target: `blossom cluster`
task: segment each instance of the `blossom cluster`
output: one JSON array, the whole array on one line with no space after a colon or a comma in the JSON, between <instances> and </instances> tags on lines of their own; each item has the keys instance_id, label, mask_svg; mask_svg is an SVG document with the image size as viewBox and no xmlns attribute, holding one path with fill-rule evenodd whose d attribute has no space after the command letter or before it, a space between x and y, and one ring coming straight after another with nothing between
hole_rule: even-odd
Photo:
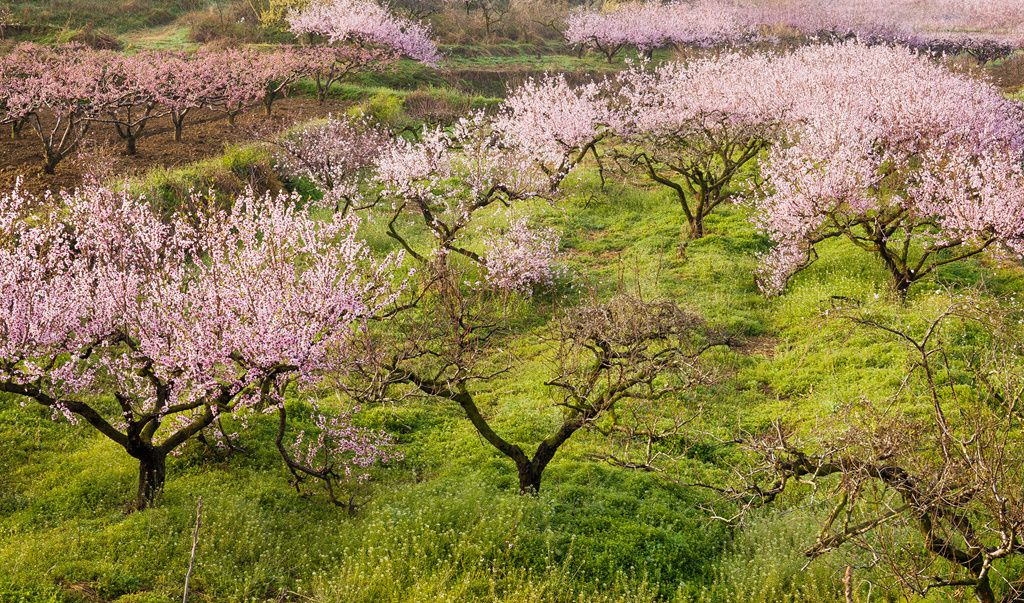
<instances>
[{"instance_id":1,"label":"blossom cluster","mask_svg":"<svg viewBox=\"0 0 1024 603\"><path fill-rule=\"evenodd\" d=\"M275 160L279 170L289 178L305 177L323 193L325 202L337 206L344 214L356 202L364 185L366 172L375 166L379 156L390 142L390 137L378 127L364 120L345 119L329 116L325 121L309 125L280 137Z\"/></svg>"},{"instance_id":2,"label":"blossom cluster","mask_svg":"<svg viewBox=\"0 0 1024 603\"><path fill-rule=\"evenodd\" d=\"M512 91L502 103L493 120L494 128L500 132L505 143L513 147L521 154L533 157L551 175L565 174L580 159L579 155L603 137L612 115L608 102L604 82L595 82L574 86L569 83L563 74L527 81Z\"/></svg>"},{"instance_id":3,"label":"blossom cluster","mask_svg":"<svg viewBox=\"0 0 1024 603\"><path fill-rule=\"evenodd\" d=\"M310 34L326 37L330 42L353 42L390 48L402 55L430 65L436 65L441 59L440 52L432 39L429 26L419 21L413 21L399 16L372 0L332 0L328 2L313 3L301 9L292 11L287 18L290 29L295 35Z\"/></svg>"},{"instance_id":4,"label":"blossom cluster","mask_svg":"<svg viewBox=\"0 0 1024 603\"><path fill-rule=\"evenodd\" d=\"M539 285L551 285L556 277L556 263L559 244L559 234L551 229L534 227L526 220L521 218L513 221L506 231L488 239L486 261L486 280L489 285L500 290L527 293Z\"/></svg>"},{"instance_id":5,"label":"blossom cluster","mask_svg":"<svg viewBox=\"0 0 1024 603\"><path fill-rule=\"evenodd\" d=\"M17 188L0 196L0 260L5 264L0 301L0 388L32 396L56 409L73 397L107 393L120 400L121 414L108 418L111 426L153 415L186 424L205 415L239 410L261 401L266 385L314 381L321 372L343 367L352 330L396 299L394 272L402 254L375 260L357 236L354 218L313 219L293 197L243 194L231 210L207 210L197 217L162 217L143 200L124 192L93 185L74 191L35 199Z\"/></svg>"},{"instance_id":6,"label":"blossom cluster","mask_svg":"<svg viewBox=\"0 0 1024 603\"><path fill-rule=\"evenodd\" d=\"M319 474L335 476L349 483L365 483L370 477L369 471L374 465L402 460L403 454L394 447L394 436L384 431L363 428L354 424L353 417L358 408L351 412L328 414L317 409L313 417L315 429L313 433L299 432L290 446L295 461Z\"/></svg>"}]
</instances>

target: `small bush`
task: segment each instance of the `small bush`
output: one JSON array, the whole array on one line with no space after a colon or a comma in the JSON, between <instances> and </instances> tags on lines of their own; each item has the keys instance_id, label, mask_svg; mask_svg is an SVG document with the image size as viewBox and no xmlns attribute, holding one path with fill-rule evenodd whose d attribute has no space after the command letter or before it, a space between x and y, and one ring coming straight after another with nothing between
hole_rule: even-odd
<instances>
[{"instance_id":1,"label":"small bush","mask_svg":"<svg viewBox=\"0 0 1024 603\"><path fill-rule=\"evenodd\" d=\"M106 33L97 31L91 25L87 25L80 29L66 30L57 35L57 42L62 43L70 43L81 44L95 49L104 50L121 50L123 45L114 37Z\"/></svg>"},{"instance_id":2,"label":"small bush","mask_svg":"<svg viewBox=\"0 0 1024 603\"><path fill-rule=\"evenodd\" d=\"M366 115L381 123L396 126L404 125L405 118L404 103L402 97L391 91L381 91L374 94L363 103L351 109L350 113L357 115Z\"/></svg>"}]
</instances>

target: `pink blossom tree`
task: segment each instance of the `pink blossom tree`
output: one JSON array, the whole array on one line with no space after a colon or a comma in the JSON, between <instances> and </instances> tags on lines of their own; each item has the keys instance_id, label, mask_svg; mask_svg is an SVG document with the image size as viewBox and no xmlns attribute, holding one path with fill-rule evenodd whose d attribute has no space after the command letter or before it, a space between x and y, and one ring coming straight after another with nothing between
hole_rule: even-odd
<instances>
[{"instance_id":1,"label":"pink blossom tree","mask_svg":"<svg viewBox=\"0 0 1024 603\"><path fill-rule=\"evenodd\" d=\"M1024 46L1024 8L1017 0L860 0L838 2L830 0L697 0L686 2L626 2L607 12L579 9L569 16L564 34L570 44L597 50L611 60L622 48L631 47L644 54L667 45L709 48L745 41L760 31L792 31L809 38L834 42L854 39L867 44L902 45L933 53L968 53L982 61L1005 56Z\"/></svg>"},{"instance_id":2,"label":"pink blossom tree","mask_svg":"<svg viewBox=\"0 0 1024 603\"><path fill-rule=\"evenodd\" d=\"M173 52L167 52L162 54L159 66L164 72L162 85L157 89L159 103L167 109L174 128L174 139L177 143L182 140L185 121L190 113L208 105L218 89L216 70L207 68L204 63L211 55L205 52L189 54Z\"/></svg>"},{"instance_id":3,"label":"pink blossom tree","mask_svg":"<svg viewBox=\"0 0 1024 603\"><path fill-rule=\"evenodd\" d=\"M51 175L61 161L76 150L90 128L93 105L92 101L95 82L99 79L102 66L95 59L95 54L77 47L48 48L25 43L17 48L6 58L4 66L7 89L4 94L5 115L4 120L13 124L29 123L40 141L43 152L43 171Z\"/></svg>"},{"instance_id":4,"label":"pink blossom tree","mask_svg":"<svg viewBox=\"0 0 1024 603\"><path fill-rule=\"evenodd\" d=\"M465 245L469 229L478 213L495 206L509 206L517 201L537 197L548 190L548 180L530 159L499 144L499 137L481 113L456 123L452 133L439 129L424 131L420 141L414 143L398 138L385 150L377 161L376 178L383 199L391 201L392 216L388 223L388 233L411 255L424 263L436 251L455 252L481 264L483 260L481 254ZM431 249L417 251L399 229L405 216L415 216L434 238Z\"/></svg>"},{"instance_id":5,"label":"pink blossom tree","mask_svg":"<svg viewBox=\"0 0 1024 603\"><path fill-rule=\"evenodd\" d=\"M506 283L513 289L525 288L527 282L546 282L556 243L547 233L529 233L525 223L513 226L513 237L500 240L525 266L517 267L498 259L488 265L475 228L479 214L529 199L549 197L557 192L559 184L604 133L595 98L575 103L555 93L567 88L562 80L551 79L552 86L529 84L492 118L480 112L457 123L451 131L426 130L419 141L412 142L388 134L366 122L332 118L284 135L277 142L276 162L287 176L308 178L342 213L390 204L388 231L414 258L426 263L434 254L453 252L507 276L495 277L491 284ZM410 218L433 235L431 244L418 249L406 231ZM526 96L536 94L540 88L548 92L537 96L545 102L529 103ZM574 92L574 98L584 98L586 94Z\"/></svg>"},{"instance_id":6,"label":"pink blossom tree","mask_svg":"<svg viewBox=\"0 0 1024 603\"><path fill-rule=\"evenodd\" d=\"M260 67L260 52L251 48L214 50L205 48L200 50L197 59L201 67L201 75L210 85L207 101L208 106L223 111L227 116L229 123L234 125L236 117L248 107L265 99L267 82Z\"/></svg>"},{"instance_id":7,"label":"pink blossom tree","mask_svg":"<svg viewBox=\"0 0 1024 603\"><path fill-rule=\"evenodd\" d=\"M573 87L562 74L528 81L511 91L492 118L493 128L500 134L503 144L532 159L550 180L552 189L556 188L567 174L590 154L597 158L597 146L608 134L612 116L606 82L595 82Z\"/></svg>"},{"instance_id":8,"label":"pink blossom tree","mask_svg":"<svg viewBox=\"0 0 1024 603\"><path fill-rule=\"evenodd\" d=\"M564 34L566 40L570 45L593 49L604 55L608 62L612 62L614 58L624 47L631 46L643 51L663 45L665 41L655 30L656 26L649 9L655 4L632 3L612 13L604 13L582 8L574 10L568 17Z\"/></svg>"},{"instance_id":9,"label":"pink blossom tree","mask_svg":"<svg viewBox=\"0 0 1024 603\"><path fill-rule=\"evenodd\" d=\"M317 89L317 99L320 104L324 103L331 88L334 84L353 74L370 69L381 69L394 62L399 57L393 50L386 48L367 47L358 45L342 46L328 46L318 45L299 48L304 63L310 77L312 77Z\"/></svg>"},{"instance_id":10,"label":"pink blossom tree","mask_svg":"<svg viewBox=\"0 0 1024 603\"><path fill-rule=\"evenodd\" d=\"M895 289L902 297L911 284L942 266L977 254L996 244L1020 253L1024 226L1024 199L1021 195L1022 126L1020 110L989 84L958 76L906 50L848 45L808 48L773 61L772 71L786 90L798 91L789 119L792 123L783 143L772 149L762 170L766 193L754 200L755 220L778 245L765 259L761 277L762 289L778 293L791 275L813 258L816 243L839 236L878 256L891 275Z\"/></svg>"},{"instance_id":11,"label":"pink blossom tree","mask_svg":"<svg viewBox=\"0 0 1024 603\"><path fill-rule=\"evenodd\" d=\"M307 63L307 56L295 47L283 46L270 51L259 54L255 61L254 69L256 73L256 77L261 80L264 91L262 98L262 103L267 116L271 116L273 104L286 90L290 86L298 80L307 75L310 69Z\"/></svg>"},{"instance_id":12,"label":"pink blossom tree","mask_svg":"<svg viewBox=\"0 0 1024 603\"><path fill-rule=\"evenodd\" d=\"M188 222L181 216L164 221L142 200L96 186L35 200L17 189L0 197L0 262L5 266L0 301L0 390L47 407L57 417L85 421L140 462L136 505L141 509L153 504L164 486L167 456L223 415L243 413L280 402L282 392L292 383L299 387L317 382L318 375L344 366L351 330L394 300L392 271L400 257L374 260L355 235L355 222L339 217L326 221L313 220L292 198L243 195L230 211L212 211Z\"/></svg>"},{"instance_id":13,"label":"pink blossom tree","mask_svg":"<svg viewBox=\"0 0 1024 603\"><path fill-rule=\"evenodd\" d=\"M332 204L344 215L351 209L358 209L362 190L379 156L391 141L390 136L377 127L365 121L339 118L329 116L325 122L312 124L285 134L275 142L276 149L275 161L284 175L290 178L307 178L323 193L325 202Z\"/></svg>"},{"instance_id":14,"label":"pink blossom tree","mask_svg":"<svg viewBox=\"0 0 1024 603\"><path fill-rule=\"evenodd\" d=\"M608 108L602 85L596 84L572 88L563 77L547 77L513 90L507 100L491 115L479 112L457 122L450 131L426 129L417 143L397 139L377 158L374 172L380 200L391 202L392 212L387 232L417 259L425 263L433 254L454 252L486 268L488 261L474 236L478 215L499 208L510 208L525 200L553 197L566 177L607 134ZM414 250L410 237L400 230L411 216L434 236L430 249ZM546 235L527 244L527 237L515 242L519 253L534 256L538 266L550 264L552 245L539 243ZM504 282L517 289L517 277L497 278L494 282ZM514 229L525 237L524 224Z\"/></svg>"},{"instance_id":15,"label":"pink blossom tree","mask_svg":"<svg viewBox=\"0 0 1024 603\"><path fill-rule=\"evenodd\" d=\"M615 128L623 144L612 148L611 154L621 166L637 169L652 182L668 189L675 196L686 219L685 237L692 241L705 235L705 219L720 205L731 198L735 182L774 139L787 110L786 98L775 90L770 60L762 55L727 54L716 58L701 59L685 63L668 63L650 72L642 66L631 68L620 77Z\"/></svg>"},{"instance_id":16,"label":"pink blossom tree","mask_svg":"<svg viewBox=\"0 0 1024 603\"><path fill-rule=\"evenodd\" d=\"M389 48L401 55L431 65L437 64L441 57L436 45L432 40L429 26L417 21L412 21L398 16L372 0L332 0L328 2L314 3L303 9L291 12L288 17L290 31L296 35L311 35L324 37L329 43L352 43L363 45Z\"/></svg>"},{"instance_id":17,"label":"pink blossom tree","mask_svg":"<svg viewBox=\"0 0 1024 603\"><path fill-rule=\"evenodd\" d=\"M163 117L170 111L161 101L163 96L162 91L168 88L171 75L167 68L165 54L157 52L145 52L133 55L111 52L97 52L91 59L99 64L99 77L94 83L91 100L94 106L91 120L112 125L120 138L125 141L127 155L136 155L138 141L151 119Z\"/></svg>"}]
</instances>

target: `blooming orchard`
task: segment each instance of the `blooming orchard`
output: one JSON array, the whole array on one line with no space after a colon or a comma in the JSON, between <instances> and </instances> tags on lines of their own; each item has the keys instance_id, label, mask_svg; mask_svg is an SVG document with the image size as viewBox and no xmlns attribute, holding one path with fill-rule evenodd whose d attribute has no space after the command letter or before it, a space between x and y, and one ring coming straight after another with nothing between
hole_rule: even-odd
<instances>
[{"instance_id":1,"label":"blooming orchard","mask_svg":"<svg viewBox=\"0 0 1024 603\"><path fill-rule=\"evenodd\" d=\"M230 211L212 211L189 221L179 216L166 223L142 200L95 185L55 197L31 199L17 189L0 197L1 261L6 267L0 300L0 390L49 407L54 415L86 421L141 462L137 506L149 506L163 487L166 456L224 414L242 412L274 402L288 382L312 383L322 371L343 367L350 330L395 300L392 272L401 256L375 260L356 237L354 221L339 216L327 221L314 220L290 197L243 195ZM112 397L114 406L92 402L97 394Z\"/></svg>"},{"instance_id":2,"label":"blooming orchard","mask_svg":"<svg viewBox=\"0 0 1024 603\"><path fill-rule=\"evenodd\" d=\"M323 101L331 85L357 70L389 64L395 57L393 50L355 46L321 47L280 46L265 53L252 48L213 49L205 47L192 54L150 51L131 55L76 46L45 47L24 43L0 58L0 124L10 124L15 135L28 123L41 141L44 157L43 170L52 174L60 162L75 151L94 123L110 124L125 142L128 155L136 152L139 139L152 119L169 115L173 124L175 140L181 141L188 114L203 107L222 111L231 123L250 106L261 102L269 116L275 100L300 78L312 77L317 85L319 99Z\"/></svg>"},{"instance_id":3,"label":"blooming orchard","mask_svg":"<svg viewBox=\"0 0 1024 603\"><path fill-rule=\"evenodd\" d=\"M861 0L850 2L829 2L825 0L770 0L750 9L750 21L765 26L788 27L806 35L834 39L855 38L867 44L897 44L931 52L954 53L969 53L984 61L1007 55L1024 44L1024 5L1014 0Z\"/></svg>"},{"instance_id":4,"label":"blooming orchard","mask_svg":"<svg viewBox=\"0 0 1024 603\"><path fill-rule=\"evenodd\" d=\"M559 234L534 225L517 210L528 201L554 199L572 172L592 159L602 173L608 159L676 195L691 239L705 234L705 219L724 203L748 191L753 222L774 242L757 275L765 293L779 293L826 239L843 238L880 258L899 294L936 269L997 246L1024 255L1024 115L989 84L955 73L894 41L923 48L966 22L979 27L978 39L1001 44L1015 33L995 30L1013 14L1013 5L973 3L959 22L939 17L940 0L931 1L916 19L894 17L909 34L885 21L906 8L900 1L868 20L865 1L832 11L808 0L759 5L708 2L631 4L609 14L572 13L569 38L613 54L627 44L644 52L667 45L717 46L747 39L768 24L790 26L806 34L866 40L761 52L719 52L684 62L640 63L602 79L573 86L563 74L528 80L494 108L415 134L391 132L368 121L330 117L276 139L275 163L290 184L305 178L324 194L313 210L296 196L243 194L227 208L161 217L143 199L96 184L35 199L16 188L0 200L0 391L44 405L57 417L86 421L140 462L138 507L151 505L164 484L166 456L225 416L264 411L279 413L277 446L294 478L318 478L337 502L336 487L359 479L373 462L394 458L387 435L355 429L348 415L314 415L315 430L288 439L285 393L315 385L325 374L365 373L378 392L404 388L458 403L485 439L516 463L522 491L537 491L544 468L565 440L620 402L692 386L667 380L665 372L695 369L692 360L721 340L679 307L626 299L567 314L562 350L575 361L547 385L564 390L567 421L530 456L491 430L468 390L487 340L497 333L489 305L554 281ZM16 129L29 123L43 145L47 172L74 150L93 123L111 123L132 153L151 119L169 113L179 140L190 111L215 107L230 117L261 101L269 114L276 98L301 77L315 78L319 99L347 72L405 56L433 65L440 57L426 27L364 0L337 0L290 13L291 30L347 46L282 46L266 52L249 47L130 55L81 48L20 45L0 60L0 120ZM416 325L424 337L393 342L353 359L353 337L372 342L369 318L391 318L419 303L449 321ZM376 258L357 235L357 219L375 220L405 252ZM398 266L406 253L427 268L415 301L397 306Z\"/></svg>"},{"instance_id":5,"label":"blooming orchard","mask_svg":"<svg viewBox=\"0 0 1024 603\"><path fill-rule=\"evenodd\" d=\"M670 45L708 48L758 39L788 31L812 38L834 41L853 39L869 44L901 45L936 53L967 53L986 61L1008 55L1024 45L1024 5L1014 0L856 0L839 2L831 0L700 0L685 2L676 0L671 2L626 2L607 12L579 9L568 17L564 37L571 44L598 50L610 60L623 48L632 47L643 53Z\"/></svg>"},{"instance_id":6,"label":"blooming orchard","mask_svg":"<svg viewBox=\"0 0 1024 603\"><path fill-rule=\"evenodd\" d=\"M565 33L566 41L573 45L594 49L602 53L610 62L622 48L631 47L644 54L669 45L709 47L737 42L749 37L752 30L743 20L744 15L734 4L717 0L701 0L697 2L672 2L664 3L656 1L630 2L619 5L611 12L603 13L580 9L573 11L568 18Z\"/></svg>"}]
</instances>

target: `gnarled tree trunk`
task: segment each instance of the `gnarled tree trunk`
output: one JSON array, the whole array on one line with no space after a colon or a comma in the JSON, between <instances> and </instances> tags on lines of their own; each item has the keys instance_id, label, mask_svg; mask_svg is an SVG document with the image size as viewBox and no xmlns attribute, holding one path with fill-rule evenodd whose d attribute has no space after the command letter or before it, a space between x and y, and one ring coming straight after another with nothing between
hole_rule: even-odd
<instances>
[{"instance_id":1,"label":"gnarled tree trunk","mask_svg":"<svg viewBox=\"0 0 1024 603\"><path fill-rule=\"evenodd\" d=\"M166 453L151 447L148 451L137 456L139 460L139 476L137 493L135 501L135 506L139 511L153 506L157 501L163 490L166 477Z\"/></svg>"}]
</instances>

